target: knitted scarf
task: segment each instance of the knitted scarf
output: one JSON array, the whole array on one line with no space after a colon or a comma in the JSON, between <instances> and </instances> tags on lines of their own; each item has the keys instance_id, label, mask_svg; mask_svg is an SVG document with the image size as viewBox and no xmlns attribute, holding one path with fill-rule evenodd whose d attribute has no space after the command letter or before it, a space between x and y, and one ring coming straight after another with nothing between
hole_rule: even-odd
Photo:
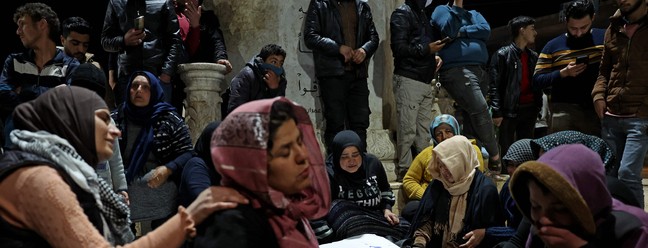
<instances>
[{"instance_id":1,"label":"knitted scarf","mask_svg":"<svg viewBox=\"0 0 648 248\"><path fill-rule=\"evenodd\" d=\"M23 130L13 130L10 134L11 140L20 150L38 155L53 162L63 169L77 185L87 192L92 194L96 201L96 205L100 208L104 222L104 226L109 229L103 230L104 236L111 244L118 245L124 244L134 240L134 236L130 228L130 212L128 207L122 200L121 195L116 194L108 184L97 176L93 168L85 162L68 141L46 131L40 131L34 132Z\"/></svg>"}]
</instances>

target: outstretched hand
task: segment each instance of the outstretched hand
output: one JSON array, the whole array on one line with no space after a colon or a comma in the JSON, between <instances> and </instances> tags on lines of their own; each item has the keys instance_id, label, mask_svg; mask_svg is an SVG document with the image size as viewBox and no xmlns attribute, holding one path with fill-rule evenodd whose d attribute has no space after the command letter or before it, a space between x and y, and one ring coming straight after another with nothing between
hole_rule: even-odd
<instances>
[{"instance_id":1,"label":"outstretched hand","mask_svg":"<svg viewBox=\"0 0 648 248\"><path fill-rule=\"evenodd\" d=\"M187 213L189 213L196 224L199 224L215 211L234 208L240 204L248 204L249 200L237 191L229 187L217 186L211 186L200 193L199 195L193 203L187 207Z\"/></svg>"}]
</instances>

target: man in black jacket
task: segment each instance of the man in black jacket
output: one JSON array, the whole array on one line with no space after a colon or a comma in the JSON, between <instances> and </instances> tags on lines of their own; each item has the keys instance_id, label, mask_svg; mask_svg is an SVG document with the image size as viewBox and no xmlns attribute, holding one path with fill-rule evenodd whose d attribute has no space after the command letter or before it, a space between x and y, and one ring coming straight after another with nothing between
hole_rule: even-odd
<instances>
[{"instance_id":1,"label":"man in black jacket","mask_svg":"<svg viewBox=\"0 0 648 248\"><path fill-rule=\"evenodd\" d=\"M439 40L433 41L438 38L438 32L434 32L429 20L430 13L426 13L426 0L406 0L404 4L399 7L392 13L390 22L391 32L391 47L394 58L394 67L393 87L396 103L398 125L397 134L397 145L398 167L396 172L397 180L401 181L408 169L415 154L412 154L412 145L417 153L429 146L429 140L430 136L428 127L433 120L432 109L435 92L431 84L441 59L434 55L446 44Z\"/></svg>"},{"instance_id":2,"label":"man in black jacket","mask_svg":"<svg viewBox=\"0 0 648 248\"><path fill-rule=\"evenodd\" d=\"M535 27L535 20L527 16L519 16L510 20L508 24L512 39L511 43L500 48L490 57L490 74L492 78L489 93L490 103L494 124L499 126L499 142L501 154L505 154L512 143L519 139L534 138L535 123L542 104L542 92L537 88L532 88L533 71L538 59L538 54L528 47L535 42L537 34Z\"/></svg>"},{"instance_id":3,"label":"man in black jacket","mask_svg":"<svg viewBox=\"0 0 648 248\"><path fill-rule=\"evenodd\" d=\"M369 93L367 81L369 59L377 49L379 41L379 37L374 25L370 8L366 0L311 0L307 14L304 32L304 40L307 47L313 50L315 71L320 86L326 127L324 134L324 141L328 152L330 153L333 137L340 131L347 129L355 131L361 138L366 148L366 131L369 126L369 117L370 113L368 97Z\"/></svg>"},{"instance_id":4,"label":"man in black jacket","mask_svg":"<svg viewBox=\"0 0 648 248\"><path fill-rule=\"evenodd\" d=\"M134 71L144 70L154 73L160 80L164 90L165 102L171 102L172 93L172 79L176 72L177 64L185 61L182 42L179 29L178 21L172 1L154 0L131 1L125 0L112 0L108 4L101 36L101 43L105 51L118 53L117 66L117 84L113 89L117 104L123 103L127 97L127 86L129 78Z\"/></svg>"}]
</instances>

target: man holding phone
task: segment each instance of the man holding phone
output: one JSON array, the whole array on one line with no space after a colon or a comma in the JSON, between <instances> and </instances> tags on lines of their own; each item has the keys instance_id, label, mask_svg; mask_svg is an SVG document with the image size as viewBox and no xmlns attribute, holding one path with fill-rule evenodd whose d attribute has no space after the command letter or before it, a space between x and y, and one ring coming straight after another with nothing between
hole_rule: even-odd
<instances>
[{"instance_id":1,"label":"man holding phone","mask_svg":"<svg viewBox=\"0 0 648 248\"><path fill-rule=\"evenodd\" d=\"M113 90L117 104L125 102L129 78L134 71L144 70L154 73L161 81L164 92L165 102L171 102L172 92L172 79L176 72L177 64L184 62L183 47L179 29L178 21L173 4L169 1L161 1L145 0L141 1L113 0L108 3L101 38L101 43L104 49L108 52L118 53L117 66L117 83Z\"/></svg>"},{"instance_id":2,"label":"man holding phone","mask_svg":"<svg viewBox=\"0 0 648 248\"><path fill-rule=\"evenodd\" d=\"M394 66L393 89L395 97L398 123L397 130L397 146L398 166L396 170L397 180L401 181L416 154L412 154L412 146L417 153L428 147L430 136L428 126L433 121L432 110L433 103L435 96L435 91L431 83L440 64L441 60L436 54L450 39L438 40L439 36L438 32L434 32L428 18L431 13L431 9L427 8L426 0L406 0L404 4L394 10L391 16L391 47L394 58Z\"/></svg>"},{"instance_id":3,"label":"man holding phone","mask_svg":"<svg viewBox=\"0 0 648 248\"><path fill-rule=\"evenodd\" d=\"M576 0L566 4L562 12L566 24L567 32L556 37L547 43L542 50L535 68L533 83L535 89L546 89L549 93L550 113L548 134L566 130L573 130L600 137L601 133L600 121L597 116L592 103L591 93L597 77L603 49L603 40L605 30L592 27L595 12L593 3L588 0Z\"/></svg>"}]
</instances>

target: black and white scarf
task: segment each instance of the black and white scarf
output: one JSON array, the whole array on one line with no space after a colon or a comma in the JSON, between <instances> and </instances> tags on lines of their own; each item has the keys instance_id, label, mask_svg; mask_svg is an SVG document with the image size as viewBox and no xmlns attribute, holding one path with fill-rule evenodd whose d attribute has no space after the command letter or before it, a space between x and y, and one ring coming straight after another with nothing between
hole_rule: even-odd
<instances>
[{"instance_id":1,"label":"black and white scarf","mask_svg":"<svg viewBox=\"0 0 648 248\"><path fill-rule=\"evenodd\" d=\"M88 165L70 144L68 141L58 136L45 131L40 131L34 132L23 130L13 130L10 134L11 141L23 151L29 152L38 155L55 163L66 172L75 183L84 190L92 194L96 201L96 205L100 208L104 224L104 236L112 245L119 245L134 241L134 236L130 228L130 211L128 206L124 202L122 196L115 193L112 189L105 181L98 177L92 166Z\"/></svg>"}]
</instances>

